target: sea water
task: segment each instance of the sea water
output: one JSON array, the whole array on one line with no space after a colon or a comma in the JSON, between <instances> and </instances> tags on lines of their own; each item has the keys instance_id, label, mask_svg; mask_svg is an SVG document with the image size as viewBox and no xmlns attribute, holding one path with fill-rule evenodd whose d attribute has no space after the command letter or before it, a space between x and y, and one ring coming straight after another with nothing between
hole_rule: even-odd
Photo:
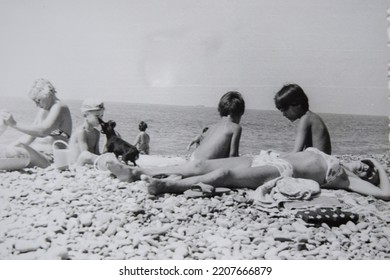
<instances>
[{"instance_id":1,"label":"sea water","mask_svg":"<svg viewBox=\"0 0 390 280\"><path fill-rule=\"evenodd\" d=\"M137 126L141 120L148 124L147 132L151 137L150 148L151 154L168 155L186 155L190 153L185 149L190 141L196 136L200 134L203 128L217 122L220 118L216 108L197 106L178 106L105 102L106 108L103 120L116 120L116 129L126 141L133 143L139 131ZM389 150L388 133L388 118L384 116L325 114L320 114L329 129L331 137L333 154L383 154ZM262 149L271 149L283 152L287 152L293 149L297 126L297 122L292 123L284 117L277 111L252 110L248 109L241 120L242 132L240 147L240 154L252 154L257 153ZM15 120L25 123L31 123L37 109L32 101L25 98L9 98L1 97L2 103L0 109L5 109L13 113ZM80 108L82 101L70 100L64 100L70 107L75 128L81 124L83 120ZM0 146L3 146L22 134L9 127L0 138Z\"/></svg>"}]
</instances>

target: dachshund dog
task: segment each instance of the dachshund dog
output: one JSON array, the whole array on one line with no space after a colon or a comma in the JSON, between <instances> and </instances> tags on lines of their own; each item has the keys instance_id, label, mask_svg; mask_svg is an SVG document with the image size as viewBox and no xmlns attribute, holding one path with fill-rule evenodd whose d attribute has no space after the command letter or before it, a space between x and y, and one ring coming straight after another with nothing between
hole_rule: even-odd
<instances>
[{"instance_id":1,"label":"dachshund dog","mask_svg":"<svg viewBox=\"0 0 390 280\"><path fill-rule=\"evenodd\" d=\"M101 132L106 135L107 139L106 148L107 152L114 153L117 157L122 155L122 160L127 164L128 161L132 162L136 167L137 165L135 161L139 158L139 153L138 149L134 146L130 144L118 136L114 129L116 125L115 121L110 120L106 122L99 118L99 123L101 126L102 130Z\"/></svg>"}]
</instances>

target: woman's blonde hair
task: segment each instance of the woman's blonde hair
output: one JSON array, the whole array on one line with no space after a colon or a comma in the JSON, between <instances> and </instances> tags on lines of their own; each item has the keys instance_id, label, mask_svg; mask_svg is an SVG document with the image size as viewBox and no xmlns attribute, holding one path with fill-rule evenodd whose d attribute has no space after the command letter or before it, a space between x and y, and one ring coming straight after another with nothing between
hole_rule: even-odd
<instances>
[{"instance_id":1,"label":"woman's blonde hair","mask_svg":"<svg viewBox=\"0 0 390 280\"><path fill-rule=\"evenodd\" d=\"M54 99L56 99L56 90L52 84L48 80L41 78L35 81L33 86L29 93L29 97L32 99L38 98L41 99L45 99L50 97Z\"/></svg>"}]
</instances>

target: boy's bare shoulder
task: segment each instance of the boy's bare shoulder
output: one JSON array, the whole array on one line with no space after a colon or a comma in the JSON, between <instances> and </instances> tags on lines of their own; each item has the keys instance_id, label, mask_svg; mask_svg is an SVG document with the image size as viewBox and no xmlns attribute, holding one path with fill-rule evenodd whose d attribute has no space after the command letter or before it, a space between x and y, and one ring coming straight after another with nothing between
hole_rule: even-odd
<instances>
[{"instance_id":1,"label":"boy's bare shoulder","mask_svg":"<svg viewBox=\"0 0 390 280\"><path fill-rule=\"evenodd\" d=\"M229 125L231 128L236 129L241 129L241 125L233 122L230 122Z\"/></svg>"},{"instance_id":2,"label":"boy's bare shoulder","mask_svg":"<svg viewBox=\"0 0 390 280\"><path fill-rule=\"evenodd\" d=\"M301 118L302 124L301 124L303 128L312 127L310 128L314 131L323 131L327 130L326 124L325 123L321 117L317 114L310 111L305 116Z\"/></svg>"},{"instance_id":3,"label":"boy's bare shoulder","mask_svg":"<svg viewBox=\"0 0 390 280\"><path fill-rule=\"evenodd\" d=\"M317 114L310 111L308 111L305 115L301 117L301 120L305 122L311 123L318 122L323 122L321 117Z\"/></svg>"},{"instance_id":4,"label":"boy's bare shoulder","mask_svg":"<svg viewBox=\"0 0 390 280\"><path fill-rule=\"evenodd\" d=\"M242 129L242 127L238 124L231 122L233 123L229 123L229 124L226 128L228 129L226 129L228 133L237 134L235 133L240 133Z\"/></svg>"}]
</instances>

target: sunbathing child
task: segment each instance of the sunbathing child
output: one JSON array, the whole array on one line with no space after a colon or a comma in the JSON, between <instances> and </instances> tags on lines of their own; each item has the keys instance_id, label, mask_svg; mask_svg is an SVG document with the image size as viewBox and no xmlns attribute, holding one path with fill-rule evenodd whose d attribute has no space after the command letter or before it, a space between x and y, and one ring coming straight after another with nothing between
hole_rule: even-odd
<instances>
[{"instance_id":1,"label":"sunbathing child","mask_svg":"<svg viewBox=\"0 0 390 280\"><path fill-rule=\"evenodd\" d=\"M148 126L147 125L144 121L141 121L139 124L139 128L140 132L137 136L135 140L135 145L141 154L149 154L149 148L150 150L149 144L150 140L150 136L145 132Z\"/></svg>"},{"instance_id":2,"label":"sunbathing child","mask_svg":"<svg viewBox=\"0 0 390 280\"><path fill-rule=\"evenodd\" d=\"M298 125L298 129L293 152L303 151L306 147L314 147L328 154L331 154L331 142L329 133L327 128L321 117L309 110L308 98L300 86L295 84L289 84L282 87L282 89L276 94L274 99L276 107L281 111L286 118L293 122L298 119L301 119Z\"/></svg>"},{"instance_id":3,"label":"sunbathing child","mask_svg":"<svg viewBox=\"0 0 390 280\"><path fill-rule=\"evenodd\" d=\"M69 146L70 152L70 163L76 163L80 165L89 164L93 164L95 160L100 153L99 150L99 146L100 132L96 128L99 124L98 117L102 118L104 111L104 103L102 102L91 99L86 99L83 103L81 107L81 112L83 113L84 121L82 125L78 127L72 136L70 140Z\"/></svg>"},{"instance_id":4,"label":"sunbathing child","mask_svg":"<svg viewBox=\"0 0 390 280\"><path fill-rule=\"evenodd\" d=\"M231 157L235 157L239 155L239 146L242 128L239 124L242 116L245 111L245 103L240 93L235 91L230 91L223 95L220 100L218 107L218 109L221 119L219 122L209 128L198 148L192 154L191 159L213 159Z\"/></svg>"},{"instance_id":5,"label":"sunbathing child","mask_svg":"<svg viewBox=\"0 0 390 280\"><path fill-rule=\"evenodd\" d=\"M202 191L212 192L215 187L240 188L246 188L255 189L267 182L280 177L288 177L314 180L322 188L341 189L375 197L384 200L390 200L390 184L385 170L380 163L373 159L369 159L358 161L344 162L315 148L308 148L304 151L280 156L275 153L260 153L260 155L208 160L189 161L179 165L162 167L144 168L133 168L122 164L113 157L107 158L104 164L119 180L130 182L142 179L149 183L148 190L150 194L173 193L182 193L203 182ZM181 175L163 179L156 179L162 175Z\"/></svg>"}]
</instances>

